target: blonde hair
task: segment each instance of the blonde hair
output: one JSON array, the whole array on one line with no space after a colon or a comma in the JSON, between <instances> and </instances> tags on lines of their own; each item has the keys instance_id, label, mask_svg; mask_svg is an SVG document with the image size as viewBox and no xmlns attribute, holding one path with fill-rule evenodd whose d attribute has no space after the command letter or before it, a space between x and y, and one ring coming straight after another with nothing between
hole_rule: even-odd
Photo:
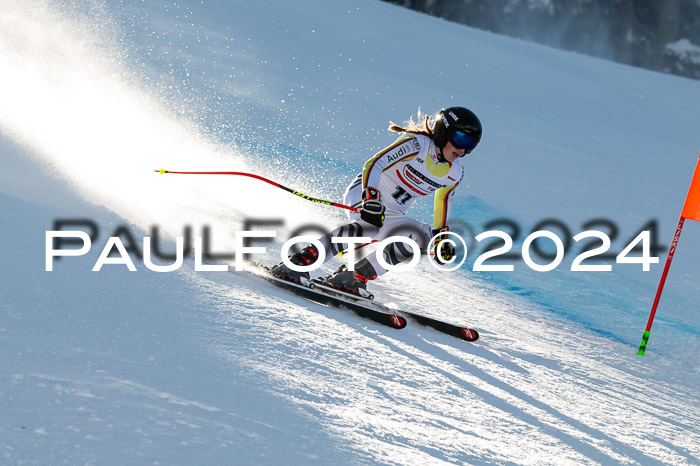
<instances>
[{"instance_id":1,"label":"blonde hair","mask_svg":"<svg viewBox=\"0 0 700 466\"><path fill-rule=\"evenodd\" d=\"M408 120L404 122L403 126L398 125L392 121L390 121L389 129L390 131L407 133L420 134L433 138L436 118L426 114L423 114L419 107L415 122L412 115Z\"/></svg>"}]
</instances>

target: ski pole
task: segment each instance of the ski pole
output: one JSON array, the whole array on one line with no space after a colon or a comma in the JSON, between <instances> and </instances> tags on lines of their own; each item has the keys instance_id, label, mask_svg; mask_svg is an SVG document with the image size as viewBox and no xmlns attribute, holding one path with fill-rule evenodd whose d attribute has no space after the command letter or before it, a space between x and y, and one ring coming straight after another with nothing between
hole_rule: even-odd
<instances>
[{"instance_id":1,"label":"ski pole","mask_svg":"<svg viewBox=\"0 0 700 466\"><path fill-rule=\"evenodd\" d=\"M153 171L162 174L175 174L198 175L229 175L249 177L260 180L298 196L309 201L341 208L356 212L360 210L358 208L312 197L282 185L278 183L258 175L242 172L193 172L171 171L160 168L162 169Z\"/></svg>"},{"instance_id":2,"label":"ski pole","mask_svg":"<svg viewBox=\"0 0 700 466\"><path fill-rule=\"evenodd\" d=\"M355 247L354 250L356 251L360 249L375 243L380 242L377 240L372 240L371 242L365 243ZM345 249L347 250L342 251L337 254L340 257L342 257L349 252L349 249ZM423 255L431 255L431 256L435 255L434 251L429 253L425 252L420 253Z\"/></svg>"},{"instance_id":3,"label":"ski pole","mask_svg":"<svg viewBox=\"0 0 700 466\"><path fill-rule=\"evenodd\" d=\"M369 245L374 243L378 242L377 240L373 240L370 242L359 245L354 248L354 251L356 251ZM337 254L340 258L349 252L349 249L345 249L347 250L342 251Z\"/></svg>"},{"instance_id":4,"label":"ski pole","mask_svg":"<svg viewBox=\"0 0 700 466\"><path fill-rule=\"evenodd\" d=\"M251 177L267 183L291 193L309 201L341 208L356 212L360 211L357 208L330 201L318 199L299 192L264 177L254 174L243 172L191 172L173 171L162 169L153 171L162 174L175 174L198 175L227 175ZM357 250L377 242L375 239L372 242L363 244L354 248ZM341 257L349 251L345 250L338 254Z\"/></svg>"}]
</instances>

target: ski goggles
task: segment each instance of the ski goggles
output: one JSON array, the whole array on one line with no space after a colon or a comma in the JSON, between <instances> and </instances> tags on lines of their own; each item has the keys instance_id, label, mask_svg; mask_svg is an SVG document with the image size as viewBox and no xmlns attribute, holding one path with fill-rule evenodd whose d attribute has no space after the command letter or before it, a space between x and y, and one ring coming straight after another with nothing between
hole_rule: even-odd
<instances>
[{"instance_id":1,"label":"ski goggles","mask_svg":"<svg viewBox=\"0 0 700 466\"><path fill-rule=\"evenodd\" d=\"M450 141L453 146L458 149L466 149L466 153L470 153L477 145L479 141L468 134L462 131L456 131L451 137Z\"/></svg>"}]
</instances>

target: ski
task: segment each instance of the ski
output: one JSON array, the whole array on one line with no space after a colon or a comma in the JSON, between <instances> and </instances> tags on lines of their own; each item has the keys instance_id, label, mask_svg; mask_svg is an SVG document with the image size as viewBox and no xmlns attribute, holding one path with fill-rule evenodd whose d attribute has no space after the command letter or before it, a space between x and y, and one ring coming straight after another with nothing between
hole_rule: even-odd
<instances>
[{"instance_id":1,"label":"ski","mask_svg":"<svg viewBox=\"0 0 700 466\"><path fill-rule=\"evenodd\" d=\"M432 328L442 333L467 341L472 342L479 339L479 335L478 331L474 329L453 324L422 315L404 311L401 313L412 322L423 326Z\"/></svg>"},{"instance_id":2,"label":"ski","mask_svg":"<svg viewBox=\"0 0 700 466\"><path fill-rule=\"evenodd\" d=\"M407 319L418 325L431 328L445 334L467 341L472 342L479 339L479 332L474 329L449 323L430 317L406 311L396 311L372 300L374 296L364 297L344 292L328 286L318 279L312 279L308 285L300 284L278 278L272 275L269 267L250 261L249 263L264 272L263 278L275 285L317 303L350 310L362 317L393 328L402 329L407 325Z\"/></svg>"},{"instance_id":3,"label":"ski","mask_svg":"<svg viewBox=\"0 0 700 466\"><path fill-rule=\"evenodd\" d=\"M292 292L297 295L318 303L352 311L359 316L396 329L403 329L406 325L406 319L392 310L363 298L354 296L325 286L322 291L313 283L307 286L278 278L272 275L269 268L262 265L251 262L250 263L265 272L264 278L276 286Z\"/></svg>"},{"instance_id":4,"label":"ski","mask_svg":"<svg viewBox=\"0 0 700 466\"><path fill-rule=\"evenodd\" d=\"M399 313L412 322L425 327L429 327L442 333L467 341L472 342L479 339L479 334L477 330L468 327L460 326L422 315L403 310ZM361 297L337 290L324 284L321 280L315 279L310 280L317 288L329 293L338 293L355 299L361 302L371 303L384 308L385 312L393 312L389 309L380 304L373 303L374 296L370 294L369 297Z\"/></svg>"}]
</instances>

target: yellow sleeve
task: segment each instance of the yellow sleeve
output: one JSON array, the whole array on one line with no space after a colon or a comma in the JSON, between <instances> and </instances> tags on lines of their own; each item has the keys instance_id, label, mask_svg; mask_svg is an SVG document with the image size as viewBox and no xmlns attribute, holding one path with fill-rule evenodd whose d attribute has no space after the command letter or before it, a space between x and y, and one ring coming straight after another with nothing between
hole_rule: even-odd
<instances>
[{"instance_id":1,"label":"yellow sleeve","mask_svg":"<svg viewBox=\"0 0 700 466\"><path fill-rule=\"evenodd\" d=\"M452 200L452 194L459 183L438 189L435 193L434 204L434 229L441 229L447 226Z\"/></svg>"}]
</instances>

